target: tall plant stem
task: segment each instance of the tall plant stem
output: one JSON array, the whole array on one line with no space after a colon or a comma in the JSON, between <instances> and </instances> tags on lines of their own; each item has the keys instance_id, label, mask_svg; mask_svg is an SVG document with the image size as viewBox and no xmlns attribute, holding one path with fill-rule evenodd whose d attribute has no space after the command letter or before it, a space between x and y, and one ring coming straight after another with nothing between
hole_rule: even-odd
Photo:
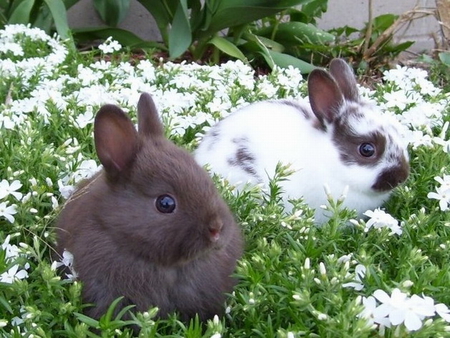
<instances>
[{"instance_id":1,"label":"tall plant stem","mask_svg":"<svg viewBox=\"0 0 450 338\"><path fill-rule=\"evenodd\" d=\"M367 28L365 34L365 38L363 50L363 55L366 55L366 53L369 47L373 28L373 4L372 0L369 0L368 3L368 21Z\"/></svg>"}]
</instances>

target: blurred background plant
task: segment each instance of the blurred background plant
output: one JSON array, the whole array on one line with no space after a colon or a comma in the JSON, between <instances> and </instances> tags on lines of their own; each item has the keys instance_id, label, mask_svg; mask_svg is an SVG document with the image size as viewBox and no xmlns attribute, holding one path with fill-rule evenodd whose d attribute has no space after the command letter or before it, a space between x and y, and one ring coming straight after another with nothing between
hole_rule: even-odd
<instances>
[{"instance_id":1,"label":"blurred background plant","mask_svg":"<svg viewBox=\"0 0 450 338\"><path fill-rule=\"evenodd\" d=\"M239 59L264 72L274 68L293 66L300 69L302 73L308 73L316 66L326 66L331 58L342 57L348 59L361 74L372 75L374 69L383 70L413 45L414 41L395 42L394 35L402 30L406 31L415 20L428 16L435 16L442 27L439 37L435 37L436 51L430 58L422 57L418 60L438 74L444 71L443 78L448 83L448 44L450 33L448 0L436 0L436 8L415 7L401 15L385 14L374 17L372 0L367 1L367 22L363 28L344 26L325 31L317 27L317 21L327 10L329 0L137 0L154 19L162 41L154 41L150 38L140 37L128 30L119 27L129 13L131 0L92 0L93 6L105 26L70 29L67 20L67 10L80 0L0 0L0 28L7 24L22 23L41 28L48 33L55 31L64 39L69 39L74 46L82 44L90 49L94 46L93 41L103 41L110 37L131 50L144 51L145 56L173 60L187 60L203 63L217 64L229 59Z\"/></svg>"},{"instance_id":2,"label":"blurred background plant","mask_svg":"<svg viewBox=\"0 0 450 338\"><path fill-rule=\"evenodd\" d=\"M67 19L67 9L79 1L77 0L0 0L0 30L7 24L30 24L31 26L40 28L49 34L55 30L64 39L68 39L72 41L69 27Z\"/></svg>"}]
</instances>

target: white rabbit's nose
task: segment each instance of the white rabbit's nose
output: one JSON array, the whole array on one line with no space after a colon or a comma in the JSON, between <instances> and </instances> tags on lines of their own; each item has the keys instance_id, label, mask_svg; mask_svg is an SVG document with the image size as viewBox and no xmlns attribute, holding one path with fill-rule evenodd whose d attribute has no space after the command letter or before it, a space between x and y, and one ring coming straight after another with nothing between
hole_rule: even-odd
<instances>
[{"instance_id":1,"label":"white rabbit's nose","mask_svg":"<svg viewBox=\"0 0 450 338\"><path fill-rule=\"evenodd\" d=\"M391 190L396 187L407 179L409 175L409 165L405 158L399 165L395 167L389 168L384 171L378 176L376 181L372 188L378 191L387 191Z\"/></svg>"}]
</instances>

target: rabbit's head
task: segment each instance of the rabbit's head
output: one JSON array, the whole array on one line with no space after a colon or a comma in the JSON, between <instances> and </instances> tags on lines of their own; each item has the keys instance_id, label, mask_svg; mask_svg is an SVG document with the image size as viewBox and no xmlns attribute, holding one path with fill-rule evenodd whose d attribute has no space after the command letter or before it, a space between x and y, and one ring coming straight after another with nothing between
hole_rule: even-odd
<instances>
[{"instance_id":1,"label":"rabbit's head","mask_svg":"<svg viewBox=\"0 0 450 338\"><path fill-rule=\"evenodd\" d=\"M338 150L341 164L347 168L344 173L336 172L337 179L347 180L355 186L360 187L363 193L367 185L373 193L386 193L405 181L409 174L409 166L407 148L401 137L395 121L390 117L381 113L377 108L362 100L359 95L357 85L353 71L342 59L333 59L330 65L330 72L318 69L312 71L308 79L308 88L311 107L318 120L316 127L329 134L332 142Z\"/></svg>"}]
</instances>

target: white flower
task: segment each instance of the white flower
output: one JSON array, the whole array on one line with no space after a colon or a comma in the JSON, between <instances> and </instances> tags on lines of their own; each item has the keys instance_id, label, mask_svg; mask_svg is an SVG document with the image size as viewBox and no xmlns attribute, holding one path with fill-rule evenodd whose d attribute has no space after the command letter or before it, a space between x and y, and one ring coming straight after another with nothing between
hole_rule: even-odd
<instances>
[{"instance_id":1,"label":"white flower","mask_svg":"<svg viewBox=\"0 0 450 338\"><path fill-rule=\"evenodd\" d=\"M10 195L14 196L19 202L22 197L22 193L15 191L22 187L22 185L19 180L15 180L9 184L8 180L3 179L0 183L0 199L2 199Z\"/></svg>"},{"instance_id":2,"label":"white flower","mask_svg":"<svg viewBox=\"0 0 450 338\"><path fill-rule=\"evenodd\" d=\"M362 302L364 307L363 311L359 314L359 317L367 320L367 325L370 327L374 325L376 323L383 326L388 327L391 325L389 319L383 316L381 317L375 317L375 311L377 307L377 303L375 298L373 296L369 296L368 298L364 297L362 298Z\"/></svg>"},{"instance_id":3,"label":"white flower","mask_svg":"<svg viewBox=\"0 0 450 338\"><path fill-rule=\"evenodd\" d=\"M392 234L396 234L400 235L402 234L402 230L397 220L389 214L379 208L372 210L368 210L363 214L371 218L366 222L365 232L367 232L371 227L377 228L388 227L392 232Z\"/></svg>"},{"instance_id":4,"label":"white flower","mask_svg":"<svg viewBox=\"0 0 450 338\"><path fill-rule=\"evenodd\" d=\"M5 258L8 259L13 259L19 256L20 252L20 249L15 245L13 245L9 244L10 240L10 235L8 235L5 240L1 247L4 252L5 250Z\"/></svg>"},{"instance_id":5,"label":"white flower","mask_svg":"<svg viewBox=\"0 0 450 338\"><path fill-rule=\"evenodd\" d=\"M446 211L450 209L450 175L445 175L442 177L435 177L436 181L441 184L440 186L436 188L436 192L431 192L427 194L427 197L431 199L435 199L439 200L439 206L442 211Z\"/></svg>"},{"instance_id":6,"label":"white flower","mask_svg":"<svg viewBox=\"0 0 450 338\"><path fill-rule=\"evenodd\" d=\"M57 268L63 266L65 266L71 268L73 264L74 257L73 254L66 250L64 250L62 256L61 261L57 262L56 265Z\"/></svg>"},{"instance_id":7,"label":"white flower","mask_svg":"<svg viewBox=\"0 0 450 338\"><path fill-rule=\"evenodd\" d=\"M75 120L75 122L79 128L83 128L87 126L88 124L92 124L94 120L94 116L91 105L90 108L91 109L86 109L86 112L83 114L78 115Z\"/></svg>"},{"instance_id":8,"label":"white flower","mask_svg":"<svg viewBox=\"0 0 450 338\"><path fill-rule=\"evenodd\" d=\"M108 37L104 42L97 47L105 54L112 53L115 51L119 51L122 47L119 43L118 41L112 39L112 37Z\"/></svg>"},{"instance_id":9,"label":"white flower","mask_svg":"<svg viewBox=\"0 0 450 338\"><path fill-rule=\"evenodd\" d=\"M415 331L421 329L424 317L431 317L435 315L435 311L434 300L430 297L422 297L415 295L410 297L395 287L390 297L384 290L376 290L372 296L381 303L372 311L375 324L378 323L386 326L386 318L389 319L389 323L392 325L397 326L403 323L409 331Z\"/></svg>"},{"instance_id":10,"label":"white flower","mask_svg":"<svg viewBox=\"0 0 450 338\"><path fill-rule=\"evenodd\" d=\"M364 287L364 285L362 281L362 278L364 278L366 273L366 267L361 264L358 264L355 268L355 277L354 282L351 282L343 284L342 286L345 287L353 288L358 291L362 290Z\"/></svg>"},{"instance_id":11,"label":"white flower","mask_svg":"<svg viewBox=\"0 0 450 338\"><path fill-rule=\"evenodd\" d=\"M436 312L447 322L450 322L450 311L446 304L439 303L441 304L436 304L435 307Z\"/></svg>"},{"instance_id":12,"label":"white flower","mask_svg":"<svg viewBox=\"0 0 450 338\"><path fill-rule=\"evenodd\" d=\"M7 202L1 202L0 205L0 217L4 217L11 223L12 223L16 220L15 219L13 215L17 213L16 206L15 204L8 206Z\"/></svg>"},{"instance_id":13,"label":"white flower","mask_svg":"<svg viewBox=\"0 0 450 338\"><path fill-rule=\"evenodd\" d=\"M73 265L74 258L73 254L68 251L64 249L61 260L60 261L56 261L52 263L52 268L55 269L61 267L67 267L71 273L72 274L66 273L67 279L74 281L78 278L78 273L74 270Z\"/></svg>"},{"instance_id":14,"label":"white flower","mask_svg":"<svg viewBox=\"0 0 450 338\"><path fill-rule=\"evenodd\" d=\"M19 271L19 265L17 264L12 267L6 272L2 273L0 276L0 282L11 284L17 279L21 280L26 278L29 276L28 275L27 271L23 269Z\"/></svg>"}]
</instances>

